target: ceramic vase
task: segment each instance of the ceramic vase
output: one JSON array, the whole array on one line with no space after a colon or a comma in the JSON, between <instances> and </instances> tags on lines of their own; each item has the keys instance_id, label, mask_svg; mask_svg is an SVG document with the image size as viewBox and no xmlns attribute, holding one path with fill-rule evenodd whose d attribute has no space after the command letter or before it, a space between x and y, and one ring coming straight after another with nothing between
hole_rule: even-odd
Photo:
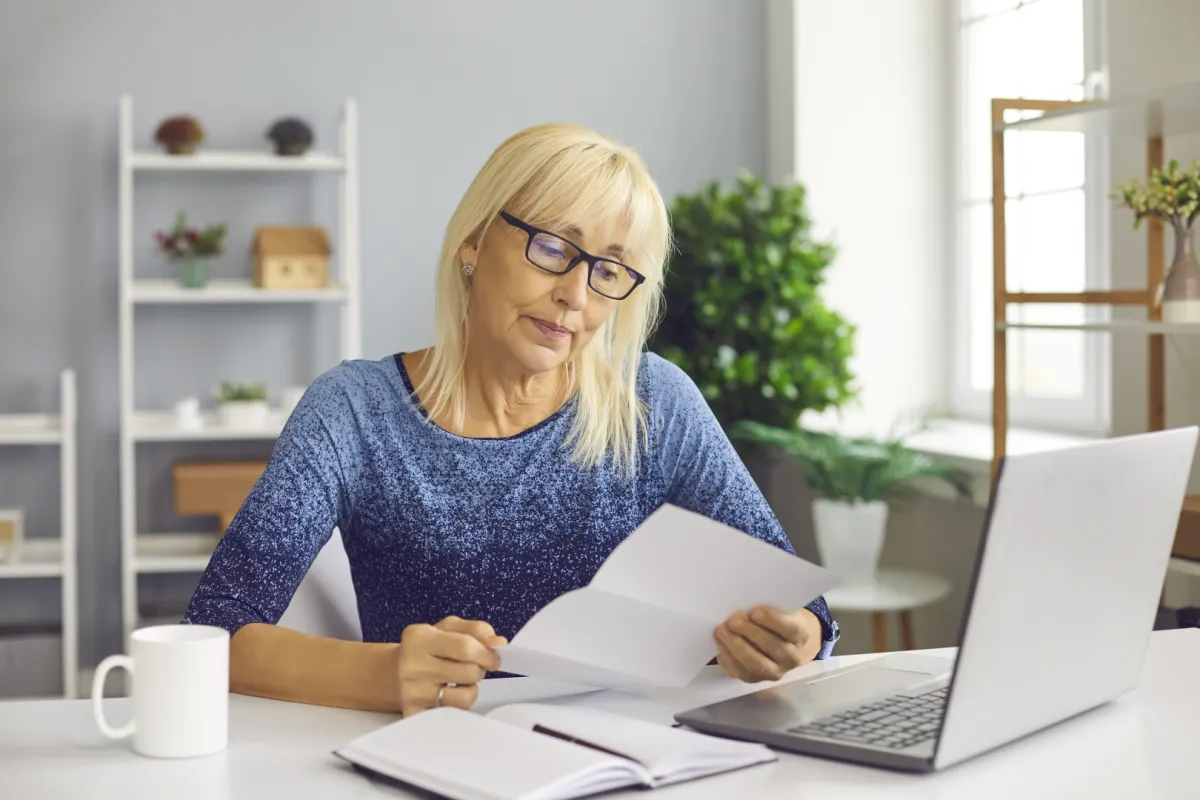
<instances>
[{"instance_id":1,"label":"ceramic vase","mask_svg":"<svg viewBox=\"0 0 1200 800\"><path fill-rule=\"evenodd\" d=\"M813 503L813 516L817 548L823 565L847 583L869 583L875 579L885 534L888 509L887 503L881 500L851 503L818 498Z\"/></svg>"},{"instance_id":2,"label":"ceramic vase","mask_svg":"<svg viewBox=\"0 0 1200 800\"><path fill-rule=\"evenodd\" d=\"M269 412L269 407L266 400L256 401L227 401L219 404L219 417L222 424L227 427L234 428L260 428L265 426Z\"/></svg>"},{"instance_id":3,"label":"ceramic vase","mask_svg":"<svg viewBox=\"0 0 1200 800\"><path fill-rule=\"evenodd\" d=\"M199 289L207 285L209 274L209 259L200 257L181 258L178 262L179 280L182 287L190 289Z\"/></svg>"},{"instance_id":4,"label":"ceramic vase","mask_svg":"<svg viewBox=\"0 0 1200 800\"><path fill-rule=\"evenodd\" d=\"M1173 227L1175 244L1174 259L1168 270L1162 289L1162 308L1164 321L1175 323L1200 323L1200 263L1197 262L1191 229L1182 223L1175 223Z\"/></svg>"}]
</instances>

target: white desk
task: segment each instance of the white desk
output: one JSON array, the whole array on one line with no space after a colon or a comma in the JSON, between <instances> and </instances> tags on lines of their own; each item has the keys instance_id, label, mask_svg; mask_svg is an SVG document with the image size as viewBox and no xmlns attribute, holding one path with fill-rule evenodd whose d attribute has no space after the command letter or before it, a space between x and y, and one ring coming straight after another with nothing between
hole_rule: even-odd
<instances>
[{"instance_id":1,"label":"white desk","mask_svg":"<svg viewBox=\"0 0 1200 800\"><path fill-rule=\"evenodd\" d=\"M622 794L647 800L660 798L840 800L844 798L1090 798L1200 798L1200 773L1195 769L1196 742L1200 740L1200 629L1154 633L1140 688L1114 703L939 774L913 776L783 753L778 763L656 791ZM231 747L217 756L185 761L155 761L134 755L126 744L104 741L94 730L86 700L17 701L0 703L0 796L10 799L75 798L126 800L167 797L179 800L278 797L288 800L407 797L406 793L372 782L344 765L330 750L394 718L388 715L351 712L235 696L231 698ZM576 696L562 702L587 703L649 719L665 719L673 711L750 690L708 671L689 688L644 698L613 692ZM489 681L485 704L513 701L515 694L537 691L531 680ZM865 658L858 656L811 664L792 676L810 674ZM1020 653L1018 636L1014 637L1013 668L1036 668L1036 654ZM106 700L118 720L126 713L127 700Z\"/></svg>"}]
</instances>

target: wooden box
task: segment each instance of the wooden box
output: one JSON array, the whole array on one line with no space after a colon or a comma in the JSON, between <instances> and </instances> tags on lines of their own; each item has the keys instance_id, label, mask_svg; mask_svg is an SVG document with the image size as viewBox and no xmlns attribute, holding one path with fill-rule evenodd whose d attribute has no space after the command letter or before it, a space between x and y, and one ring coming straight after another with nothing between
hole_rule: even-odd
<instances>
[{"instance_id":1,"label":"wooden box","mask_svg":"<svg viewBox=\"0 0 1200 800\"><path fill-rule=\"evenodd\" d=\"M259 227L256 231L254 241L254 282L259 288L279 290L313 289L326 288L329 283L329 267L331 250L326 233L321 227Z\"/></svg>"},{"instance_id":2,"label":"wooden box","mask_svg":"<svg viewBox=\"0 0 1200 800\"><path fill-rule=\"evenodd\" d=\"M223 534L266 467L266 461L246 461L242 462L179 462L173 465L172 470L174 489L175 513L181 516L199 515L217 516L219 525L219 533Z\"/></svg>"},{"instance_id":3,"label":"wooden box","mask_svg":"<svg viewBox=\"0 0 1200 800\"><path fill-rule=\"evenodd\" d=\"M19 509L0 509L0 563L12 563L19 560L21 545L23 538L23 511Z\"/></svg>"}]
</instances>

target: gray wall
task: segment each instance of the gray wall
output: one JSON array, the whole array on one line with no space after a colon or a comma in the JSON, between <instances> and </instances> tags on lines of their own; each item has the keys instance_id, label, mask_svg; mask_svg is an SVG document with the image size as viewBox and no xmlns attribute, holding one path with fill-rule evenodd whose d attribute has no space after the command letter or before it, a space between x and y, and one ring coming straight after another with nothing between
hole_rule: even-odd
<instances>
[{"instance_id":1,"label":"gray wall","mask_svg":"<svg viewBox=\"0 0 1200 800\"><path fill-rule=\"evenodd\" d=\"M255 146L271 118L293 112L313 120L320 144L333 147L339 106L346 95L359 99L361 127L364 348L368 358L426 345L430 338L433 265L452 206L493 147L508 135L536 121L567 120L595 127L639 148L668 196L713 177L728 179L741 167L765 169L764 11L762 2L719 0L458 2L209 0L200 4L175 0L5 0L0 9L0 407L7 411L53 411L57 372L68 365L79 371L80 469L81 656L85 665L120 647L117 445L117 97L133 94L138 145L147 146L156 121L171 112L194 112L207 125L211 146ZM163 406L182 394L205 394L222 378L261 377L276 386L310 379L330 362L331 321L304 309L162 309L139 312L138 403ZM151 231L185 208L196 221L228 220L231 252L219 265L220 274L245 274L250 233L256 224L302 218L333 226L332 192L321 177L174 176L138 180L136 240L140 275L160 272L149 246ZM53 532L58 513L53 454L0 449L0 504L28 507L30 535ZM139 481L144 531L188 526L172 517L164 468L175 455L214 454L214 450L158 445L148 449ZM0 583L0 623L57 618L56 586L52 582ZM163 578L142 582L143 594L187 598L193 581Z\"/></svg>"}]
</instances>

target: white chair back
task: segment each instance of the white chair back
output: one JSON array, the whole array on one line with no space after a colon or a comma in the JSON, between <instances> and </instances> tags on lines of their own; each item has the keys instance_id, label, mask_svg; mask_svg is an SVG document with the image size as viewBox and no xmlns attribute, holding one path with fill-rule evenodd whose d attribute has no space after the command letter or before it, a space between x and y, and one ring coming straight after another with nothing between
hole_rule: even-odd
<instances>
[{"instance_id":1,"label":"white chair back","mask_svg":"<svg viewBox=\"0 0 1200 800\"><path fill-rule=\"evenodd\" d=\"M353 641L362 641L361 627L349 563L339 529L335 528L330 539L319 553L295 593L289 606L278 622L280 626L315 635Z\"/></svg>"}]
</instances>

